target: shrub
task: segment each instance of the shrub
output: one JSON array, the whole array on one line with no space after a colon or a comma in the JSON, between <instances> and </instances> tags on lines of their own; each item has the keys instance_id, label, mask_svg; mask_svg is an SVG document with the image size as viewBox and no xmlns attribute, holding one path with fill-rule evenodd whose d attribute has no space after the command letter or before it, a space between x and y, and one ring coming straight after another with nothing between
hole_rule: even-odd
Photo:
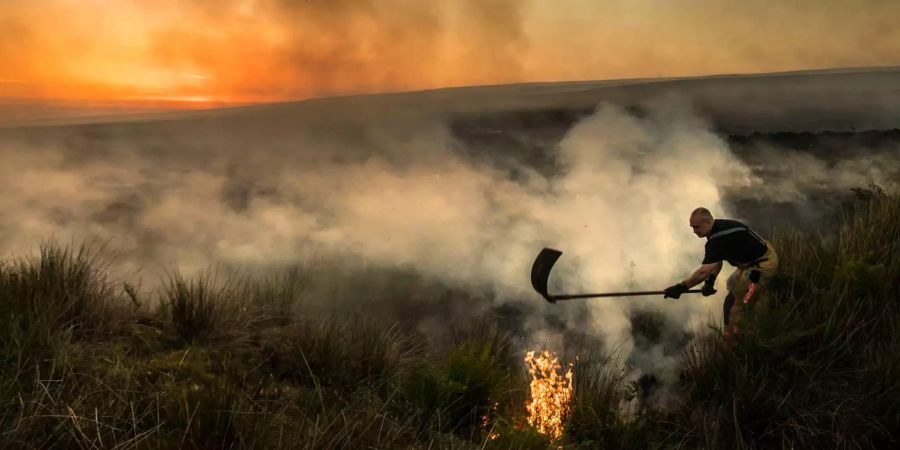
<instances>
[{"instance_id":1,"label":"shrub","mask_svg":"<svg viewBox=\"0 0 900 450\"><path fill-rule=\"evenodd\" d=\"M238 303L238 299L246 295L244 280L228 283L218 287L215 277L203 273L197 279L187 280L178 272L171 275L164 288L160 305L168 312L177 337L185 343L191 343L198 340L210 339L225 334L233 323L228 323L229 313L234 313Z\"/></svg>"},{"instance_id":2,"label":"shrub","mask_svg":"<svg viewBox=\"0 0 900 450\"><path fill-rule=\"evenodd\" d=\"M383 385L395 379L407 362L421 353L421 345L417 344L415 336L405 333L397 326L385 326L359 318L343 319L333 318L316 322L310 320L300 321L269 335L264 339L263 348L270 370L276 377L301 383L333 387L355 388L359 385Z\"/></svg>"},{"instance_id":3,"label":"shrub","mask_svg":"<svg viewBox=\"0 0 900 450\"><path fill-rule=\"evenodd\" d=\"M705 448L748 445L756 447L788 446L804 448L827 447L875 447L898 438L898 402L885 398L885 394L900 392L900 378L896 377L898 366L883 355L897 352L899 307L896 294L900 275L900 195L877 195L866 206L846 218L836 237L794 232L777 233L772 239L781 257L781 273L770 288L773 309L753 311L752 327L738 342L726 343L712 336L695 341L687 353L683 375L681 407L667 412L667 420L681 425L682 442Z\"/></svg>"},{"instance_id":4,"label":"shrub","mask_svg":"<svg viewBox=\"0 0 900 450\"><path fill-rule=\"evenodd\" d=\"M495 328L480 322L466 329L455 329L450 333L452 346L438 364L425 363L415 366L408 372L405 387L406 396L415 404L429 412L441 431L452 431L471 438L481 432L491 416L508 414L517 387L515 374L522 372L520 367L513 367L509 336ZM498 405L503 405L503 410L497 411Z\"/></svg>"},{"instance_id":5,"label":"shrub","mask_svg":"<svg viewBox=\"0 0 900 450\"><path fill-rule=\"evenodd\" d=\"M636 438L629 433L632 419L627 397L626 372L611 358L594 353L582 356L574 367L574 384L571 413L565 429L566 439L571 442L588 443L599 448L633 448Z\"/></svg>"}]
</instances>

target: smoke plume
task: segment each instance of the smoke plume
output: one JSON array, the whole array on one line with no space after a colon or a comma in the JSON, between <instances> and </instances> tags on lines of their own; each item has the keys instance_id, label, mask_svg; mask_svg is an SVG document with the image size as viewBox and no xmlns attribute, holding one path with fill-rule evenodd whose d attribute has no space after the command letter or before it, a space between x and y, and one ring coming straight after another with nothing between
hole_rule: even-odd
<instances>
[{"instance_id":1,"label":"smoke plume","mask_svg":"<svg viewBox=\"0 0 900 450\"><path fill-rule=\"evenodd\" d=\"M532 292L528 278L533 258L543 245L565 251L551 279L551 292L593 292L661 289L684 278L701 261L704 242L692 235L687 216L697 205L709 208L718 217L736 217L754 226L766 216L742 217L733 200L765 195L782 202L803 201L810 185L832 182L838 189L896 178L898 164L887 153L833 164L794 152L764 154L764 164L744 162L711 123L693 111L690 102L674 96L647 101L638 112L607 102L572 123L559 138L540 143L541 158L526 158L474 145L445 115L401 107L383 99L350 100L227 112L217 116L115 124L7 129L0 136L0 256L32 254L43 239L104 242L119 253L114 268L121 277L140 277L145 290L151 290L172 266L191 276L216 265L270 271L301 264L314 268L309 303L363 309L374 315L389 310L396 320L414 318L425 333L496 311L509 311L528 343L562 347L573 332L610 351L617 349L645 371L659 371L676 359L662 342L634 350L632 317L647 310L658 311L676 332L719 318L722 293L708 298L687 296L676 302L656 298L599 300L551 306ZM804 173L792 178L775 169Z\"/></svg>"},{"instance_id":2,"label":"smoke plume","mask_svg":"<svg viewBox=\"0 0 900 450\"><path fill-rule=\"evenodd\" d=\"M824 68L888 66L900 64L900 29L894 25L900 9L896 2L877 0L857 2L745 2L736 4L711 1L653 2L516 1L510 0L421 1L409 0L202 0L40 1L0 1L0 29L10 38L0 41L0 97L20 97L134 100L156 99L234 102L278 101L329 95L533 81L671 77L731 73L754 73Z\"/></svg>"}]
</instances>

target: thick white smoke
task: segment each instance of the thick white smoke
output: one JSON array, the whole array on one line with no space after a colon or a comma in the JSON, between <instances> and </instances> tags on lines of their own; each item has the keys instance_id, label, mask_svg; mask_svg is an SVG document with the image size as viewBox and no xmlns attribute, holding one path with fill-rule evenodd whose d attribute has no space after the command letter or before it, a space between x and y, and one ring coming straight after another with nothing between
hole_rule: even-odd
<instances>
[{"instance_id":1,"label":"thick white smoke","mask_svg":"<svg viewBox=\"0 0 900 450\"><path fill-rule=\"evenodd\" d=\"M749 181L749 170L730 154L724 142L718 137L682 103L672 99L655 103L644 118L639 118L611 105L601 105L593 116L575 126L560 144L561 155L566 163L567 174L556 182L556 196L550 208L556 223L546 225L551 234L578 263L576 289L596 292L628 290L629 284L640 290L661 289L685 277L700 262L703 242L696 239L688 225L688 214L697 206L705 206L718 213L722 212L720 189L724 186L743 185ZM630 331L629 308L636 302L657 304L663 312L682 321L703 316L711 302L687 296L678 303L656 299L592 301L597 327L609 343L626 346L624 354L628 354Z\"/></svg>"},{"instance_id":2,"label":"thick white smoke","mask_svg":"<svg viewBox=\"0 0 900 450\"><path fill-rule=\"evenodd\" d=\"M265 269L322 259L416 272L460 289L490 289L497 304L510 300L533 302L535 312L553 311L584 326L577 304L546 305L530 288L529 275L532 260L543 245L565 251L551 278L551 292L593 292L661 289L683 278L701 261L703 245L690 231L687 214L696 206L705 206L718 216L732 216L723 206L723 192L745 189L789 198L797 181L766 185L729 151L727 144L683 100L662 97L634 113L613 104L600 104L594 113L576 123L551 151L552 171L522 160L511 177L509 167L486 163L493 155L475 159L442 116L369 106L353 119L341 119L338 106L291 116L290 108L246 112L214 121L193 120L9 131L0 137L0 255L11 256L34 252L41 241L51 237L63 242L102 241L120 253L115 267L123 277L141 277L147 290L173 265L190 276L217 264ZM588 328L580 330L629 355L632 309L657 308L673 323L690 327L720 315L721 294L714 297L685 296L677 302L655 298L611 299L576 302L590 309ZM847 169L820 167L792 156L785 161L818 175L804 180L822 183L836 169L853 184L889 169L870 164ZM560 346L560 335L537 314L522 318L533 342ZM665 357L631 357L648 371L669 364ZM473 316L493 305L481 304L466 312ZM663 353L660 346L644 350L648 355ZM326 296L337 291L322 288L318 295Z\"/></svg>"},{"instance_id":3,"label":"thick white smoke","mask_svg":"<svg viewBox=\"0 0 900 450\"><path fill-rule=\"evenodd\" d=\"M317 144L313 135L269 136L262 133L238 143L215 139L207 143L188 131L168 138L150 126L150 137L121 133L89 141L93 147L67 145L70 141L6 145L0 170L0 207L3 211L0 249L5 256L33 251L41 240L51 237L64 241L102 240L121 252L118 265L127 274L140 273L150 287L172 265L191 275L218 263L248 267L268 267L303 262L312 255L337 255L379 266L409 269L460 287L491 286L497 298L538 298L530 289L528 276L532 259L543 245L552 245L566 252L550 288L589 291L660 289L683 277L699 259L703 247L687 227L687 213L700 204L721 212L720 187L749 182L748 170L729 153L727 147L685 104L673 99L655 102L640 118L612 104L600 105L594 114L574 126L555 149L561 172L550 176L523 165L516 180L497 168L475 163L457 151L461 144L440 121L415 122L419 129L397 133L377 125L363 129L364 138ZM619 344L629 337L628 300L593 301L594 333ZM665 304L665 311L706 311L707 300ZM206 143L212 151L191 151ZM160 147L174 149L162 154L151 149Z\"/></svg>"}]
</instances>

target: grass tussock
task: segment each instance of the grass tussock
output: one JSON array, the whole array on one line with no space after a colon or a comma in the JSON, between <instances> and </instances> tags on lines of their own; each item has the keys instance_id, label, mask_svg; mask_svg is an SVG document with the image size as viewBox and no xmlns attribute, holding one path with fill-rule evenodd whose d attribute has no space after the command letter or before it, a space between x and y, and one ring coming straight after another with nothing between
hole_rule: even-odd
<instances>
[{"instance_id":1,"label":"grass tussock","mask_svg":"<svg viewBox=\"0 0 900 450\"><path fill-rule=\"evenodd\" d=\"M103 253L46 243L37 258L9 260L0 265L0 395L0 448L154 449L158 448L293 449L384 448L757 448L887 448L900 439L900 301L900 195L873 192L860 209L848 213L841 230L827 235L786 230L771 236L781 258L781 273L751 313L744 337L729 343L714 333L683 336L689 343L677 366L675 380L662 387L654 377L637 378L615 358L597 351L581 352L575 365L573 398L562 437L552 444L528 425L525 408L529 382L515 338L489 321L453 327L439 339L423 336L409 326L358 314L322 315L303 304L308 273L296 269L268 278L171 275L157 295L160 300L154 309L145 300L153 295L107 277ZM644 312L632 318L637 349L666 342L660 317ZM655 403L649 389L666 389L664 405Z\"/></svg>"},{"instance_id":2,"label":"grass tussock","mask_svg":"<svg viewBox=\"0 0 900 450\"><path fill-rule=\"evenodd\" d=\"M878 192L859 210L847 217L836 235L821 235L784 231L772 237L781 257L782 269L766 299L756 306L750 332L734 345L709 337L694 341L685 359L682 408L666 413L679 427L678 439L692 447L713 448L723 447L874 448L889 446L900 436L900 381L896 356L900 348L898 287L900 283L900 196Z\"/></svg>"}]
</instances>

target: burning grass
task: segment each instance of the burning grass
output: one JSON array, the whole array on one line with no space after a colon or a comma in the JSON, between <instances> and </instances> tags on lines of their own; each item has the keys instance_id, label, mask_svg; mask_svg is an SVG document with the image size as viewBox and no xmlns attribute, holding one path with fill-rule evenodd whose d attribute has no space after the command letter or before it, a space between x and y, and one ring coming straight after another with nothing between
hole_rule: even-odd
<instances>
[{"instance_id":1,"label":"burning grass","mask_svg":"<svg viewBox=\"0 0 900 450\"><path fill-rule=\"evenodd\" d=\"M562 435L565 422L571 410L571 401L573 393L572 364L564 368L556 355L549 351L544 350L540 352L529 351L524 358L525 364L531 377L530 386L530 399L525 406L528 413L528 423L537 429L537 431L553 440L559 439Z\"/></svg>"},{"instance_id":2,"label":"burning grass","mask_svg":"<svg viewBox=\"0 0 900 450\"><path fill-rule=\"evenodd\" d=\"M714 332L694 337L684 355L678 379L664 387L671 398L665 409L649 404L636 408L635 380L626 367L597 352L582 353L574 366L565 365L549 352L528 352L526 372L515 339L489 322L460 327L447 342L436 342L403 325L351 314L315 315L303 304L303 272L262 280L170 279L157 310L147 306L149 294L110 279L100 254L46 244L38 258L6 261L0 269L0 435L0 448L244 448L289 449L350 448L546 448L549 444L571 448L772 448L887 448L900 439L900 302L900 196L878 193L834 235L781 232L772 237L782 258L783 273L774 281L766 305L753 311L752 332L728 346ZM656 340L654 321L645 321L644 335Z\"/></svg>"}]
</instances>

